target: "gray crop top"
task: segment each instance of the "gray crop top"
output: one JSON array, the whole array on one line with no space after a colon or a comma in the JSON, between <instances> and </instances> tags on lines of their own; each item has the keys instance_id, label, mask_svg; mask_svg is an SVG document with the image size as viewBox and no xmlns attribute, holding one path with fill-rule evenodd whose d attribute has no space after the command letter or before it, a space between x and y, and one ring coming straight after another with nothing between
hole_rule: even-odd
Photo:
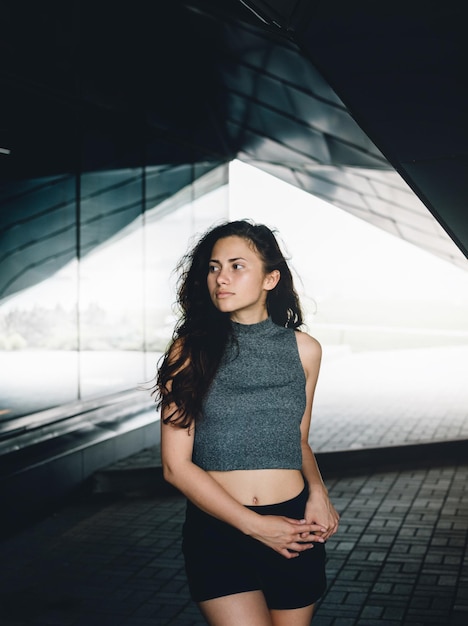
<instances>
[{"instance_id":1,"label":"gray crop top","mask_svg":"<svg viewBox=\"0 0 468 626\"><path fill-rule=\"evenodd\" d=\"M229 345L204 402L203 414L196 424L193 454L193 462L206 470L221 471L255 469L301 469L302 462L300 424L306 406L305 377L297 346L295 331L278 326L269 318L253 325L233 324L239 347Z\"/></svg>"}]
</instances>

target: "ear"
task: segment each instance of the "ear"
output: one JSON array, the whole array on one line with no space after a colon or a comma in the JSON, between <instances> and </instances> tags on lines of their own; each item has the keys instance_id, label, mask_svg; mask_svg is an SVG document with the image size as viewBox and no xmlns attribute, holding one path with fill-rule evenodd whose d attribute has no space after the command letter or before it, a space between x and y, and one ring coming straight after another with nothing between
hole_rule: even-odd
<instances>
[{"instance_id":1,"label":"ear","mask_svg":"<svg viewBox=\"0 0 468 626\"><path fill-rule=\"evenodd\" d=\"M278 283L280 279L281 275L279 270L276 269L266 275L264 281L264 289L268 291L270 291L274 289Z\"/></svg>"}]
</instances>

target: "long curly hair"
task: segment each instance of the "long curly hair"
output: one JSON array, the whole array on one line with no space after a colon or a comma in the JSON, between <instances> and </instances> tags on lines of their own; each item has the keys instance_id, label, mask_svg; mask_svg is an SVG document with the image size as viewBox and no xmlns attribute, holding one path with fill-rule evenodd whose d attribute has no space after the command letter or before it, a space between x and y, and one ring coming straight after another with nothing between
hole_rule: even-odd
<instances>
[{"instance_id":1,"label":"long curly hair","mask_svg":"<svg viewBox=\"0 0 468 626\"><path fill-rule=\"evenodd\" d=\"M163 421L186 429L201 416L203 401L218 368L228 342L233 339L232 326L229 314L220 312L211 301L207 286L208 269L214 245L220 239L232 236L240 237L247 241L259 255L262 260L266 275L276 269L280 271L280 280L273 290L268 292L266 302L268 314L277 325L295 329L302 325L303 318L300 304L290 269L273 232L267 226L244 220L223 223L208 230L187 254L181 260L176 268L179 273L177 300L181 313L180 319L174 331L171 343L162 358L158 370L155 391L157 406L166 412Z\"/></svg>"}]
</instances>

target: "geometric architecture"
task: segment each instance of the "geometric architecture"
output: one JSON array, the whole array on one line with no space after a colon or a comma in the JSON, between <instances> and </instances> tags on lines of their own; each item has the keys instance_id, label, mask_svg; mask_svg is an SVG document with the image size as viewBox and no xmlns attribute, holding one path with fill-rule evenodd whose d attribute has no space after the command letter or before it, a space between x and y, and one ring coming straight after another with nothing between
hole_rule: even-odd
<instances>
[{"instance_id":1,"label":"geometric architecture","mask_svg":"<svg viewBox=\"0 0 468 626\"><path fill-rule=\"evenodd\" d=\"M168 194L176 193L187 180L187 164L193 164L192 179L235 157L271 173L449 261L465 268L468 245L467 94L466 39L461 31L460 3L447 2L441 7L424 4L424 13L399 2L377 11L363 3L294 1L246 2L174 1L154 8L139 2L119 7L84 1L57 6L51 14L33 6L26 17L13 2L5 11L1 77L3 114L0 133L2 272L1 298L35 281L35 268L57 268L72 252L54 247L43 229L72 201L78 182L76 174L104 170L118 172L145 165L165 174ZM112 228L123 227L127 221L123 212ZM60 234L70 225L63 219L55 231ZM81 250L99 244L91 238ZM28 196L36 208L29 214ZM103 229L101 238L114 234Z\"/></svg>"}]
</instances>

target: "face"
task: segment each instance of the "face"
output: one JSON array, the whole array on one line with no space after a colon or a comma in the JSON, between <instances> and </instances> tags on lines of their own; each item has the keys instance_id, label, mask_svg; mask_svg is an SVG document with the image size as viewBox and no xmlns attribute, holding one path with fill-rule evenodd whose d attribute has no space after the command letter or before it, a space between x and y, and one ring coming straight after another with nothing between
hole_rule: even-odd
<instances>
[{"instance_id":1,"label":"face","mask_svg":"<svg viewBox=\"0 0 468 626\"><path fill-rule=\"evenodd\" d=\"M254 323L267 318L266 301L268 291L275 287L279 279L279 271L275 270L269 274L265 273L262 259L251 243L240 237L236 236L231 236L217 240L213 248L209 265L207 279L207 285L211 299L216 308L222 312L229 313L232 320L244 323Z\"/></svg>"}]
</instances>

